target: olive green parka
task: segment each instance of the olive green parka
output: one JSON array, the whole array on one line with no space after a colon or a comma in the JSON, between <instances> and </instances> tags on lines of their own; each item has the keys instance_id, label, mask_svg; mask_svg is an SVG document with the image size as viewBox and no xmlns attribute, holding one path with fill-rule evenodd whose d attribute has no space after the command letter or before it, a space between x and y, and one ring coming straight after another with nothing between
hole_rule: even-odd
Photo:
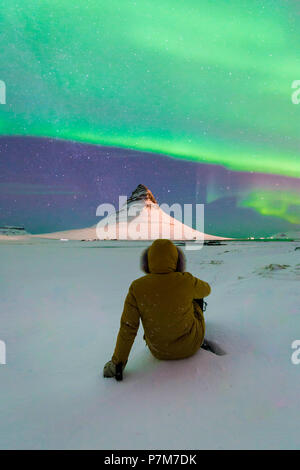
<instances>
[{"instance_id":1,"label":"olive green parka","mask_svg":"<svg viewBox=\"0 0 300 470\"><path fill-rule=\"evenodd\" d=\"M209 284L195 277L187 272L177 272L178 267L179 249L168 239L159 239L154 241L146 252L148 273L144 276L134 280L130 286L125 302L115 349L111 360L116 364L120 362L126 364L133 343L141 320L144 330L144 338L152 354L158 359L167 360L186 358L192 355L201 347L205 332L205 324L202 310L193 300L208 296L211 290Z\"/></svg>"}]
</instances>

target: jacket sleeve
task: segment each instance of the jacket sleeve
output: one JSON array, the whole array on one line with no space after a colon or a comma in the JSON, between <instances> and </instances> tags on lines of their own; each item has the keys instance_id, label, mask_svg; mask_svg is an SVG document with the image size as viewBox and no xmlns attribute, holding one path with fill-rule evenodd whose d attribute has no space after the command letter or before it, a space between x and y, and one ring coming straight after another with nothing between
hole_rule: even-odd
<instances>
[{"instance_id":1,"label":"jacket sleeve","mask_svg":"<svg viewBox=\"0 0 300 470\"><path fill-rule=\"evenodd\" d=\"M193 277L194 285L194 293L195 291L194 297L195 299L199 299L203 298L207 296L211 293L211 289L210 285L206 282L199 279L195 277Z\"/></svg>"},{"instance_id":2,"label":"jacket sleeve","mask_svg":"<svg viewBox=\"0 0 300 470\"><path fill-rule=\"evenodd\" d=\"M206 282L201 280L189 273L183 273L186 275L190 277L191 279L193 291L193 298L196 299L200 299L205 297L209 295L211 291L211 289L210 285Z\"/></svg>"},{"instance_id":3,"label":"jacket sleeve","mask_svg":"<svg viewBox=\"0 0 300 470\"><path fill-rule=\"evenodd\" d=\"M129 290L129 291L125 300L124 307L121 318L119 331L115 348L112 358L112 361L116 364L121 362L125 365L126 364L135 338L139 327L140 319L140 314L137 305L133 290L132 283Z\"/></svg>"}]
</instances>

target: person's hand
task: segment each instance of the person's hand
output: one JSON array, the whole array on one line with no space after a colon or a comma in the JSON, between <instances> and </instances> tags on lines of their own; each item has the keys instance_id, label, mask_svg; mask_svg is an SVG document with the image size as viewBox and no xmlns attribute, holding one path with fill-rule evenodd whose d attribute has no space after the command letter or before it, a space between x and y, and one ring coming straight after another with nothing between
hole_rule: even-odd
<instances>
[{"instance_id":1,"label":"person's hand","mask_svg":"<svg viewBox=\"0 0 300 470\"><path fill-rule=\"evenodd\" d=\"M115 377L116 375L116 364L111 360L105 364L103 371L103 376L106 377Z\"/></svg>"},{"instance_id":2,"label":"person's hand","mask_svg":"<svg viewBox=\"0 0 300 470\"><path fill-rule=\"evenodd\" d=\"M124 364L120 362L119 364L116 364L111 360L105 364L103 371L103 376L106 377L115 377L117 381L123 380L123 372L127 362L127 360Z\"/></svg>"}]
</instances>

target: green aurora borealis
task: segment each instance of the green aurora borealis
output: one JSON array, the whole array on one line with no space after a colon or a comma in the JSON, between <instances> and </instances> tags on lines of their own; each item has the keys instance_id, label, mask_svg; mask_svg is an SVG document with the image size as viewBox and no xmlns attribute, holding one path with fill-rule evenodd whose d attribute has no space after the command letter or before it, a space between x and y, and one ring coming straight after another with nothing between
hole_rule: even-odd
<instances>
[{"instance_id":1,"label":"green aurora borealis","mask_svg":"<svg viewBox=\"0 0 300 470\"><path fill-rule=\"evenodd\" d=\"M300 105L292 104L293 82L300 78L300 6L298 1L264 0L201 0L135 0L77 0L73 2L62 0L7 0L0 14L1 53L0 78L5 82L7 91L6 105L0 105L0 134L4 136L28 136L49 137L158 153L189 160L224 166L230 170L255 173L266 173L300 179ZM261 214L279 217L295 224L300 224L300 191L294 188L259 188L254 186L239 198L239 207L251 207Z\"/></svg>"}]
</instances>

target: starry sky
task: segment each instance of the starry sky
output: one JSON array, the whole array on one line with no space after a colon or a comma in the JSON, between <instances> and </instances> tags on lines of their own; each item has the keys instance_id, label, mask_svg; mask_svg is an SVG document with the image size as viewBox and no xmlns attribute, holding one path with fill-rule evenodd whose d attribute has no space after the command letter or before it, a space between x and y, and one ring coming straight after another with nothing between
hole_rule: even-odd
<instances>
[{"instance_id":1,"label":"starry sky","mask_svg":"<svg viewBox=\"0 0 300 470\"><path fill-rule=\"evenodd\" d=\"M292 102L293 84L300 76L300 3L295 0L211 0L176 2L172 0L78 0L72 3L65 0L8 0L0 18L0 78L6 84L6 104L0 104L0 224L24 224L30 232L43 232L95 224L95 209L100 202L116 202L118 194L128 194L140 183L148 185L160 202L205 202L205 231L229 236L268 235L279 231L299 229L300 220L300 146L300 106Z\"/></svg>"},{"instance_id":2,"label":"starry sky","mask_svg":"<svg viewBox=\"0 0 300 470\"><path fill-rule=\"evenodd\" d=\"M220 165L206 164L133 150L116 148L52 139L21 137L2 137L0 141L0 220L9 225L22 224L32 233L37 233L90 226L100 221L96 216L97 206L102 203L111 203L118 207L119 195L129 195L140 182L149 187L159 203L205 204L205 232L219 235L241 237L252 236L263 236L300 227L299 206L294 204L293 195L297 196L299 188L298 178L252 172L239 172L230 170ZM290 200L285 200L283 195L290 195Z\"/></svg>"}]
</instances>

